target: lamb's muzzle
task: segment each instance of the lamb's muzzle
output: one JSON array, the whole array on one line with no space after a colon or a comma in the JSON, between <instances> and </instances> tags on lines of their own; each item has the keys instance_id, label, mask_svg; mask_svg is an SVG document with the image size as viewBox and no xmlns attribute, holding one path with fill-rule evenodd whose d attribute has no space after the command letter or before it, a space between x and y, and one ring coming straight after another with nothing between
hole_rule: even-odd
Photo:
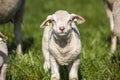
<instances>
[{"instance_id":1,"label":"lamb's muzzle","mask_svg":"<svg viewBox=\"0 0 120 80\"><path fill-rule=\"evenodd\" d=\"M78 67L80 62L79 56L81 51L81 46L80 35L78 30L74 22L76 21L81 24L82 23L85 21L82 17L75 14L70 14L66 11L61 10L57 11L52 15L49 15L46 19L41 25L40 27L43 28L45 28L44 31L42 42L42 49L45 61L44 64L44 68L46 72L49 69L51 69L51 80L57 79L58 80L60 79L59 70L59 65L68 65L70 67L69 76L70 80L74 79L77 80L78 80L77 72L75 71L78 71Z\"/></svg>"}]
</instances>

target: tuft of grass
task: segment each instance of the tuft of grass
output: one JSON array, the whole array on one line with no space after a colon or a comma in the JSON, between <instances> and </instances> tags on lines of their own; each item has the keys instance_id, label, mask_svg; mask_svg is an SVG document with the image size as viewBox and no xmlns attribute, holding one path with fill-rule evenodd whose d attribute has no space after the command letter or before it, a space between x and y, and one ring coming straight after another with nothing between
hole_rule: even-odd
<instances>
[{"instance_id":1,"label":"tuft of grass","mask_svg":"<svg viewBox=\"0 0 120 80\"><path fill-rule=\"evenodd\" d=\"M77 25L81 35L82 48L82 52L80 57L81 63L80 61L79 76L82 80L119 80L120 78L119 74L120 74L119 58L117 58L117 63L112 63L109 55L110 53L110 44L111 46L110 39L110 31L109 22L106 16L106 14L104 8L104 2L101 0L50 0L26 0L25 12L24 19L22 26L22 28L23 50L24 54L20 56L18 56L15 50L15 41L13 31L14 26L10 23L3 25L0 26L0 31L9 37L7 44L8 44L9 52L8 66L7 73L7 80L50 80L50 72L46 73L44 72L43 67L43 63L44 61L41 48L41 43L43 33L43 29L40 29L39 26L45 19L48 15L53 14L56 10L63 9L61 10L66 10L71 13L75 13L79 15L80 15L86 19L86 23L79 25ZM67 75L66 71L66 68L63 67L61 73L63 75L61 80L66 80L69 79L65 76ZM119 57L120 49L119 51L120 46L118 46L117 49L116 53Z\"/></svg>"}]
</instances>

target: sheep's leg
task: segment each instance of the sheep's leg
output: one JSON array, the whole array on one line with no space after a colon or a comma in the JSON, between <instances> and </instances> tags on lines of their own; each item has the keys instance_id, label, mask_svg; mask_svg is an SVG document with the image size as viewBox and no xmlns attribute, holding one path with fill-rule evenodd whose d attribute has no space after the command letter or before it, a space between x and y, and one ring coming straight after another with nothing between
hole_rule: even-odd
<instances>
[{"instance_id":1,"label":"sheep's leg","mask_svg":"<svg viewBox=\"0 0 120 80\"><path fill-rule=\"evenodd\" d=\"M17 46L17 53L20 54L22 53L22 49L21 38L21 23L16 23L14 24L15 26L14 31L16 40Z\"/></svg>"},{"instance_id":2,"label":"sheep's leg","mask_svg":"<svg viewBox=\"0 0 120 80\"><path fill-rule=\"evenodd\" d=\"M60 80L59 67L59 66L55 59L51 56L50 58L51 60L51 80Z\"/></svg>"},{"instance_id":3,"label":"sheep's leg","mask_svg":"<svg viewBox=\"0 0 120 80\"><path fill-rule=\"evenodd\" d=\"M22 37L20 36L22 36L21 29L21 21L18 20L20 19L16 20L15 19L14 26L14 32L17 46L17 52L18 54L22 54L22 46L21 41Z\"/></svg>"},{"instance_id":4,"label":"sheep's leg","mask_svg":"<svg viewBox=\"0 0 120 80\"><path fill-rule=\"evenodd\" d=\"M110 22L111 34L111 53L113 54L114 53L116 49L116 45L117 39L115 35L113 34L113 30L114 26L113 19L112 9L110 9L110 8L106 3L106 12Z\"/></svg>"},{"instance_id":5,"label":"sheep's leg","mask_svg":"<svg viewBox=\"0 0 120 80\"><path fill-rule=\"evenodd\" d=\"M80 61L80 59L76 59L72 64L72 65L69 66L69 80L78 80L78 72Z\"/></svg>"},{"instance_id":6,"label":"sheep's leg","mask_svg":"<svg viewBox=\"0 0 120 80\"><path fill-rule=\"evenodd\" d=\"M1 69L0 80L5 80L6 78L7 65L8 64L3 64L2 68Z\"/></svg>"},{"instance_id":7,"label":"sheep's leg","mask_svg":"<svg viewBox=\"0 0 120 80\"><path fill-rule=\"evenodd\" d=\"M110 22L111 34L111 52L113 55L116 49L117 39L118 38L114 35L113 31L114 27L113 18L112 11L110 14L109 12L109 16L108 14Z\"/></svg>"},{"instance_id":8,"label":"sheep's leg","mask_svg":"<svg viewBox=\"0 0 120 80\"><path fill-rule=\"evenodd\" d=\"M50 68L51 67L50 64L50 54L48 50L48 45L47 47L48 42L44 41L43 42L42 49L44 57L44 66L43 66L46 73Z\"/></svg>"},{"instance_id":9,"label":"sheep's leg","mask_svg":"<svg viewBox=\"0 0 120 80\"><path fill-rule=\"evenodd\" d=\"M46 52L45 56L44 54L45 61L44 62L44 66L43 66L46 73L50 68L50 61L49 56L49 52ZM45 50L44 49L44 51L45 51Z\"/></svg>"},{"instance_id":10,"label":"sheep's leg","mask_svg":"<svg viewBox=\"0 0 120 80\"><path fill-rule=\"evenodd\" d=\"M109 16L108 14L110 22L111 34L111 52L113 55L116 49L117 39L118 38L114 35L113 31L114 27L113 18L112 11L110 14L109 12Z\"/></svg>"},{"instance_id":11,"label":"sheep's leg","mask_svg":"<svg viewBox=\"0 0 120 80\"><path fill-rule=\"evenodd\" d=\"M111 29L112 31L114 26L113 21L113 17L112 10L113 8L111 3L110 5L109 0L107 3L107 0L105 2L105 8L107 16L109 19Z\"/></svg>"},{"instance_id":12,"label":"sheep's leg","mask_svg":"<svg viewBox=\"0 0 120 80\"><path fill-rule=\"evenodd\" d=\"M44 70L47 71L50 69L50 55L48 47L49 38L50 32L49 34L50 28L48 27L44 29L44 33L42 41L42 50L44 57Z\"/></svg>"},{"instance_id":13,"label":"sheep's leg","mask_svg":"<svg viewBox=\"0 0 120 80\"><path fill-rule=\"evenodd\" d=\"M110 9L106 9L107 14L108 18L109 18L111 31L112 31L114 27L113 18L112 11Z\"/></svg>"},{"instance_id":14,"label":"sheep's leg","mask_svg":"<svg viewBox=\"0 0 120 80\"><path fill-rule=\"evenodd\" d=\"M21 41L22 37L21 34L22 36L21 30L21 26L23 18L24 10L24 2L23 0L23 4L21 8L20 7L20 11L19 9L18 11L14 17L14 32L16 40L17 46L17 52L18 54L22 54L22 46Z\"/></svg>"},{"instance_id":15,"label":"sheep's leg","mask_svg":"<svg viewBox=\"0 0 120 80\"><path fill-rule=\"evenodd\" d=\"M117 39L117 37L113 34L115 33L112 33L111 40L111 51L112 55L113 55L116 49Z\"/></svg>"}]
</instances>

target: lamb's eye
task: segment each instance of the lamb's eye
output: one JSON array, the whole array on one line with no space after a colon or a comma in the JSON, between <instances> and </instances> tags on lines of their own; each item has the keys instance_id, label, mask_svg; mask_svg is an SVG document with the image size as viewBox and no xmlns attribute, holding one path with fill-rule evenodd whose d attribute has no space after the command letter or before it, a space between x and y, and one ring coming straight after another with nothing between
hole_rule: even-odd
<instances>
[{"instance_id":1,"label":"lamb's eye","mask_svg":"<svg viewBox=\"0 0 120 80\"><path fill-rule=\"evenodd\" d=\"M73 21L71 20L70 18L69 22Z\"/></svg>"},{"instance_id":2,"label":"lamb's eye","mask_svg":"<svg viewBox=\"0 0 120 80\"><path fill-rule=\"evenodd\" d=\"M51 22L55 22L54 18L53 20L52 18Z\"/></svg>"},{"instance_id":3,"label":"lamb's eye","mask_svg":"<svg viewBox=\"0 0 120 80\"><path fill-rule=\"evenodd\" d=\"M73 22L72 21L71 18L68 22L69 23Z\"/></svg>"}]
</instances>

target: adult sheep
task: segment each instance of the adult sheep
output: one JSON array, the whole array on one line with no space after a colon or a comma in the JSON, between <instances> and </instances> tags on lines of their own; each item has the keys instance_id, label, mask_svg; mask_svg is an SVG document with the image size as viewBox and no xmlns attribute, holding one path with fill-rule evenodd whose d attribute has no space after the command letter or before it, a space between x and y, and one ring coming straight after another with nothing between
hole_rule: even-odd
<instances>
[{"instance_id":1,"label":"adult sheep","mask_svg":"<svg viewBox=\"0 0 120 80\"><path fill-rule=\"evenodd\" d=\"M57 10L53 15L49 15L46 20L42 23L40 27L43 28L45 28L42 42L42 49L45 60L44 65L45 72L46 71L49 69L51 69L51 80L60 80L59 65L64 65L68 66L69 70L69 79L72 80L78 80L78 75L77 75L80 62L80 60L81 46L80 35L78 30L74 22L75 21L76 21L81 24L82 23L85 21L82 17L75 14L70 14L66 11L62 10Z\"/></svg>"},{"instance_id":2,"label":"adult sheep","mask_svg":"<svg viewBox=\"0 0 120 80\"><path fill-rule=\"evenodd\" d=\"M0 24L3 24L11 21L14 25L14 32L16 40L17 47L17 51L20 55L22 52L21 37L21 25L23 18L24 8L25 0L0 0Z\"/></svg>"}]
</instances>

